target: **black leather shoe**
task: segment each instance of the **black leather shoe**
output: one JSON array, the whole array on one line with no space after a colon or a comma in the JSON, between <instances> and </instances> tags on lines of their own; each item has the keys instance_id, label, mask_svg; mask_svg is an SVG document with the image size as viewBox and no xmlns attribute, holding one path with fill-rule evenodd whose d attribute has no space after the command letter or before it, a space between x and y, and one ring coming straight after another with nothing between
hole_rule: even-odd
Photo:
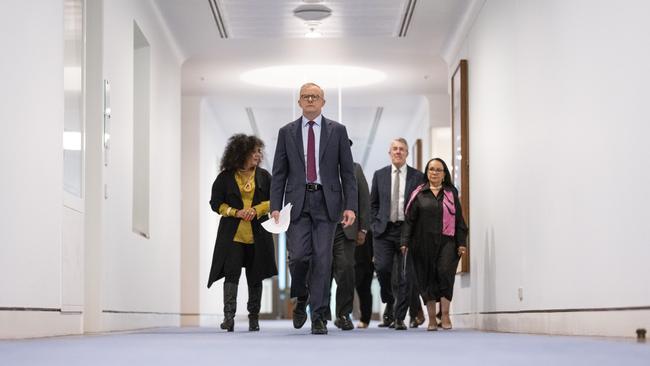
<instances>
[{"instance_id":1,"label":"black leather shoe","mask_svg":"<svg viewBox=\"0 0 650 366\"><path fill-rule=\"evenodd\" d=\"M393 305L392 303L388 303L385 308L382 319L383 321L377 326L382 327L388 327L390 328L394 320L394 314Z\"/></svg>"},{"instance_id":2,"label":"black leather shoe","mask_svg":"<svg viewBox=\"0 0 650 366\"><path fill-rule=\"evenodd\" d=\"M423 314L420 314L410 320L409 327L412 328L417 328L425 322L425 319Z\"/></svg>"},{"instance_id":3,"label":"black leather shoe","mask_svg":"<svg viewBox=\"0 0 650 366\"><path fill-rule=\"evenodd\" d=\"M259 315L255 314L249 314L249 331L258 331L260 330L259 323Z\"/></svg>"},{"instance_id":4,"label":"black leather shoe","mask_svg":"<svg viewBox=\"0 0 650 366\"><path fill-rule=\"evenodd\" d=\"M220 326L221 329L226 330L229 332L233 332L234 330L234 318L232 317L225 317L223 321Z\"/></svg>"},{"instance_id":5,"label":"black leather shoe","mask_svg":"<svg viewBox=\"0 0 650 366\"><path fill-rule=\"evenodd\" d=\"M349 316L341 316L334 321L334 325L344 331L350 330L354 329L354 326Z\"/></svg>"},{"instance_id":6,"label":"black leather shoe","mask_svg":"<svg viewBox=\"0 0 650 366\"><path fill-rule=\"evenodd\" d=\"M299 329L303 326L307 319L306 306L307 308L307 299L301 300L299 299L296 303L293 312L293 325L295 329Z\"/></svg>"},{"instance_id":7,"label":"black leather shoe","mask_svg":"<svg viewBox=\"0 0 650 366\"><path fill-rule=\"evenodd\" d=\"M314 321L313 320L311 330L311 334L318 335L324 335L328 334L327 328L325 324L321 319L318 319Z\"/></svg>"},{"instance_id":8,"label":"black leather shoe","mask_svg":"<svg viewBox=\"0 0 650 366\"><path fill-rule=\"evenodd\" d=\"M396 320L395 319L395 324L394 326L395 330L407 330L407 328L403 320L398 320L400 319Z\"/></svg>"}]
</instances>

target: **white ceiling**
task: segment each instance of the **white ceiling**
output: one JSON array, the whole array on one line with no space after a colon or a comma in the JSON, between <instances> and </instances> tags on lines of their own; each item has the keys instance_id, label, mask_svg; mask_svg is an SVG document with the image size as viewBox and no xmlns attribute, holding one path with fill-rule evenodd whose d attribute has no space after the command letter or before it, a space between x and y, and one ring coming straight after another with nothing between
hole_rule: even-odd
<instances>
[{"instance_id":1,"label":"white ceiling","mask_svg":"<svg viewBox=\"0 0 650 366\"><path fill-rule=\"evenodd\" d=\"M245 38L302 38L308 29L302 20L292 15L295 8L306 3L299 1L220 0L225 17L226 27L229 31L230 38L238 39ZM358 36L390 37L398 34L397 29L408 0L329 0L321 3L332 10L332 15L324 20L318 28L325 38L338 38L351 35Z\"/></svg>"},{"instance_id":2,"label":"white ceiling","mask_svg":"<svg viewBox=\"0 0 650 366\"><path fill-rule=\"evenodd\" d=\"M387 144L393 137L406 134L417 117L427 105L424 95L447 93L447 66L441 56L441 51L469 5L470 0L417 0L407 37L397 37L408 0L330 0L321 2L332 9L332 14L319 28L325 37L320 39L299 38L308 29L291 11L306 2L295 0L216 0L230 38L221 39L208 0L154 0L186 60L182 72L183 95L204 95L221 121L229 121L222 128L228 133L242 132L252 133L245 108L251 109L257 121L261 138L267 142L267 162L271 160L278 128L294 118L295 91L256 86L244 83L239 78L243 72L262 67L297 64L339 64L371 68L384 72L388 77L379 84L342 90L342 119L354 140L353 152L357 161L362 161L367 147L371 143L369 161L364 167L367 175L387 162ZM338 119L337 90L326 90L327 104L323 115ZM369 141L369 134L378 106L384 109L375 140Z\"/></svg>"}]
</instances>

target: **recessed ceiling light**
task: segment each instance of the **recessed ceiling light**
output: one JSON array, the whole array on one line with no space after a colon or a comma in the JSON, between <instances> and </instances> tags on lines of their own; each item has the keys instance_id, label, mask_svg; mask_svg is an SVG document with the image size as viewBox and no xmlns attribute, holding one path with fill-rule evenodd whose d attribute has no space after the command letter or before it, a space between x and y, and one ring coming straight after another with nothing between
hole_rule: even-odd
<instances>
[{"instance_id":1,"label":"recessed ceiling light","mask_svg":"<svg viewBox=\"0 0 650 366\"><path fill-rule=\"evenodd\" d=\"M383 72L369 68L343 65L282 65L256 69L245 72L240 77L241 81L256 85L280 88L297 88L307 82L314 82L324 88L335 88L340 87L345 88L368 85L378 83L384 80L386 76Z\"/></svg>"}]
</instances>

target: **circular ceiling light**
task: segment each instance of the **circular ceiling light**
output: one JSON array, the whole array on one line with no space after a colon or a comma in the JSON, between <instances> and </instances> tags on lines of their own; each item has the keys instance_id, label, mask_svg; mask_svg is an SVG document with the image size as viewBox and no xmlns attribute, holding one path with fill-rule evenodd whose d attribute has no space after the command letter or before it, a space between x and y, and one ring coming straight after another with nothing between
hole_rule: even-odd
<instances>
[{"instance_id":1,"label":"circular ceiling light","mask_svg":"<svg viewBox=\"0 0 650 366\"><path fill-rule=\"evenodd\" d=\"M384 80L386 76L383 72L369 68L341 65L281 65L251 70L241 74L240 79L245 82L256 85L280 88L297 88L307 82L314 82L324 88L336 88L340 87L345 88L363 86L378 83Z\"/></svg>"},{"instance_id":2,"label":"circular ceiling light","mask_svg":"<svg viewBox=\"0 0 650 366\"><path fill-rule=\"evenodd\" d=\"M309 4L305 5L301 5L294 9L293 14L304 21L320 21L330 16L332 12L332 10L326 6L319 4Z\"/></svg>"}]
</instances>

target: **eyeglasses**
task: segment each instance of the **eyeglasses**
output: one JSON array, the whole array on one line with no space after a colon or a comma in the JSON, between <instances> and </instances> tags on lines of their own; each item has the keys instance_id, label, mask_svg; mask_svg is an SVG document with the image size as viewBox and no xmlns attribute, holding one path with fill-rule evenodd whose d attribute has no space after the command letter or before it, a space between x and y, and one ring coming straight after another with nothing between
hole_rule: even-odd
<instances>
[{"instance_id":1,"label":"eyeglasses","mask_svg":"<svg viewBox=\"0 0 650 366\"><path fill-rule=\"evenodd\" d=\"M436 173L443 173L444 171L444 169L437 169L431 168L433 169L429 169L429 172Z\"/></svg>"},{"instance_id":2,"label":"eyeglasses","mask_svg":"<svg viewBox=\"0 0 650 366\"><path fill-rule=\"evenodd\" d=\"M301 95L300 98L305 101L317 101L321 98L320 95L315 95L311 94L313 95Z\"/></svg>"}]
</instances>

